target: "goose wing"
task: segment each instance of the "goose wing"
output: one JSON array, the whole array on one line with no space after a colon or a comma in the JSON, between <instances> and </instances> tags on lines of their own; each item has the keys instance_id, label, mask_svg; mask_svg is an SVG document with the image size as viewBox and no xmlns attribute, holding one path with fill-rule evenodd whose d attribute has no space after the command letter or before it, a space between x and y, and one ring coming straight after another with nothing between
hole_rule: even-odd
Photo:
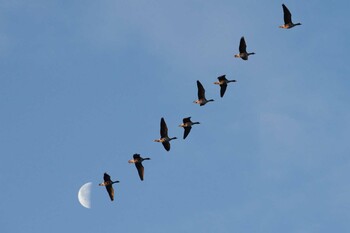
<instances>
[{"instance_id":1,"label":"goose wing","mask_svg":"<svg viewBox=\"0 0 350 233\"><path fill-rule=\"evenodd\" d=\"M190 126L186 127L184 127L184 132L183 139L185 139L188 135L190 132L192 127Z\"/></svg>"},{"instance_id":2,"label":"goose wing","mask_svg":"<svg viewBox=\"0 0 350 233\"><path fill-rule=\"evenodd\" d=\"M168 135L168 129L166 124L164 118L161 118L160 128L160 132L161 138L167 137Z\"/></svg>"},{"instance_id":3,"label":"goose wing","mask_svg":"<svg viewBox=\"0 0 350 233\"><path fill-rule=\"evenodd\" d=\"M135 154L134 153L133 158L135 162L140 160L141 156L140 158L140 154Z\"/></svg>"},{"instance_id":4,"label":"goose wing","mask_svg":"<svg viewBox=\"0 0 350 233\"><path fill-rule=\"evenodd\" d=\"M205 98L205 90L203 86L200 82L201 81L197 80L198 94L198 99L202 99Z\"/></svg>"},{"instance_id":5,"label":"goose wing","mask_svg":"<svg viewBox=\"0 0 350 233\"><path fill-rule=\"evenodd\" d=\"M223 97L225 93L227 87L227 83L226 82L222 84L220 84L220 96Z\"/></svg>"},{"instance_id":6,"label":"goose wing","mask_svg":"<svg viewBox=\"0 0 350 233\"><path fill-rule=\"evenodd\" d=\"M112 184L108 184L110 185L106 185L106 189L108 193L111 200L112 202L114 199L114 190Z\"/></svg>"},{"instance_id":7,"label":"goose wing","mask_svg":"<svg viewBox=\"0 0 350 233\"><path fill-rule=\"evenodd\" d=\"M219 76L218 79L220 82L225 81L227 81L226 76L227 75L221 75L223 76Z\"/></svg>"},{"instance_id":8,"label":"goose wing","mask_svg":"<svg viewBox=\"0 0 350 233\"><path fill-rule=\"evenodd\" d=\"M192 117L186 117L188 118L183 118L183 123L185 124L192 121L189 119Z\"/></svg>"},{"instance_id":9,"label":"goose wing","mask_svg":"<svg viewBox=\"0 0 350 233\"><path fill-rule=\"evenodd\" d=\"M111 180L110 175L109 175L106 173L104 173L104 177L103 177L105 182L111 182Z\"/></svg>"},{"instance_id":10,"label":"goose wing","mask_svg":"<svg viewBox=\"0 0 350 233\"><path fill-rule=\"evenodd\" d=\"M284 20L285 24L288 24L292 22L291 17L292 16L288 8L283 4L282 4L284 15Z\"/></svg>"},{"instance_id":11,"label":"goose wing","mask_svg":"<svg viewBox=\"0 0 350 233\"><path fill-rule=\"evenodd\" d=\"M162 144L167 151L171 150L170 149L170 142L169 141L166 141L162 142Z\"/></svg>"},{"instance_id":12,"label":"goose wing","mask_svg":"<svg viewBox=\"0 0 350 233\"><path fill-rule=\"evenodd\" d=\"M241 37L240 41L239 50L240 53L246 53L246 46L247 48L246 43L244 37Z\"/></svg>"},{"instance_id":13,"label":"goose wing","mask_svg":"<svg viewBox=\"0 0 350 233\"><path fill-rule=\"evenodd\" d=\"M141 162L137 162L139 163L135 163L135 165L137 169L140 179L143 181L144 173L144 168Z\"/></svg>"}]
</instances>

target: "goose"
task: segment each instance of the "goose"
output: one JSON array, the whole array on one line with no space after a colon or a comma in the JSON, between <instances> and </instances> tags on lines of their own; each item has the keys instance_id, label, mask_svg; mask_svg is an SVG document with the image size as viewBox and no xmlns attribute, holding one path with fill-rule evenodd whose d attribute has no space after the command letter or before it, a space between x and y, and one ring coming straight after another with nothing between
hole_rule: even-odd
<instances>
[{"instance_id":1,"label":"goose","mask_svg":"<svg viewBox=\"0 0 350 233\"><path fill-rule=\"evenodd\" d=\"M209 102L213 101L215 100L211 99L207 100L205 97L205 90L203 86L200 82L201 81L197 80L198 94L198 100L194 101L194 103L199 104L201 106L202 106Z\"/></svg>"},{"instance_id":2,"label":"goose","mask_svg":"<svg viewBox=\"0 0 350 233\"><path fill-rule=\"evenodd\" d=\"M226 79L226 75L221 75L223 76L219 76L218 79L219 81L214 82L214 84L220 85L220 94L221 98L224 96L227 86L228 83L232 82L236 82L236 80L228 80Z\"/></svg>"},{"instance_id":3,"label":"goose","mask_svg":"<svg viewBox=\"0 0 350 233\"><path fill-rule=\"evenodd\" d=\"M241 37L240 41L239 50L239 54L234 55L234 57L238 58L242 58L244 60L248 60L248 56L250 55L254 55L256 53L252 52L253 53L247 53L246 48L247 47L246 44L244 37Z\"/></svg>"},{"instance_id":4,"label":"goose","mask_svg":"<svg viewBox=\"0 0 350 233\"><path fill-rule=\"evenodd\" d=\"M109 175L106 173L104 173L104 178L103 176L104 182L100 183L99 186L105 186L111 200L112 202L114 199L114 190L112 186L115 183L119 183L119 181L111 181L110 175Z\"/></svg>"},{"instance_id":5,"label":"goose","mask_svg":"<svg viewBox=\"0 0 350 233\"><path fill-rule=\"evenodd\" d=\"M302 24L300 23L296 23L295 25L292 21L292 16L288 8L283 4L282 4L284 15L284 25L279 26L279 28L289 29L295 26L300 25Z\"/></svg>"},{"instance_id":6,"label":"goose","mask_svg":"<svg viewBox=\"0 0 350 233\"><path fill-rule=\"evenodd\" d=\"M169 151L170 149L170 141L174 139L177 139L177 137L168 138L168 130L167 126L163 117L161 118L160 127L160 132L161 138L159 139L153 140L156 142L161 142L163 145L165 149L165 150Z\"/></svg>"},{"instance_id":7,"label":"goose","mask_svg":"<svg viewBox=\"0 0 350 233\"><path fill-rule=\"evenodd\" d=\"M132 159L127 162L132 163L134 163L138 171L139 176L142 182L144 178L144 168L142 164L143 161L146 160L150 160L150 158L143 158L139 155L141 154L134 154Z\"/></svg>"},{"instance_id":8,"label":"goose","mask_svg":"<svg viewBox=\"0 0 350 233\"><path fill-rule=\"evenodd\" d=\"M192 126L192 125L196 124L200 124L200 122L193 122L191 121L191 117L186 117L188 118L183 118L183 123L179 125L179 127L183 127L184 128L184 132L183 139L185 139L187 137L191 130Z\"/></svg>"}]
</instances>

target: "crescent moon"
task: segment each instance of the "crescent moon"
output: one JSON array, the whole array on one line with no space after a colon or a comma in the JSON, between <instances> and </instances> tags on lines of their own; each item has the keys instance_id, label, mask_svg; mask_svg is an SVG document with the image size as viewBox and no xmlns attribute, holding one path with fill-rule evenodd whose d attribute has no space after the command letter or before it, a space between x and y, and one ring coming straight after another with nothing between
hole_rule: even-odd
<instances>
[{"instance_id":1,"label":"crescent moon","mask_svg":"<svg viewBox=\"0 0 350 233\"><path fill-rule=\"evenodd\" d=\"M92 182L89 182L85 184L79 189L78 195L78 199L81 205L86 208L91 208L91 192Z\"/></svg>"}]
</instances>

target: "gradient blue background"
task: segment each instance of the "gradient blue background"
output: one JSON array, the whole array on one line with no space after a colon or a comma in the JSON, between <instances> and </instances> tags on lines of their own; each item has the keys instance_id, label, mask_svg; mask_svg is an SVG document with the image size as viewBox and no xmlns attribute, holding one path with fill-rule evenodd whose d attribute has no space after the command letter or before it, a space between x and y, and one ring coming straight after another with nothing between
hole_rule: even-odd
<instances>
[{"instance_id":1,"label":"gradient blue background","mask_svg":"<svg viewBox=\"0 0 350 233\"><path fill-rule=\"evenodd\" d=\"M153 1L120 1L116 0L80 1L13 0L0 2L0 232L7 233L87 232L200 233L262 232L277 233L350 232L350 145L349 141L350 123L349 40L348 1L284 1L293 15L293 21L304 25L288 30L278 29L283 22L282 1ZM169 153L152 140L159 138L159 124L161 116L165 118L169 129L169 136L177 136ZM77 192L82 184L92 181L92 209L82 208L77 199ZM153 159L145 162L145 181L140 182L134 165L126 163L136 152ZM115 201L111 203L104 188L98 186L105 172L122 182L115 185ZM207 97L216 100L201 108L192 103L197 97L196 80L200 80L206 89ZM247 61L234 58L241 35L245 36L249 51L257 52ZM219 87L213 84L217 76L226 74L228 79L236 79L238 83L230 84L224 98L219 98ZM183 129L178 127L184 116L202 123L195 126L186 140L182 139Z\"/></svg>"}]
</instances>

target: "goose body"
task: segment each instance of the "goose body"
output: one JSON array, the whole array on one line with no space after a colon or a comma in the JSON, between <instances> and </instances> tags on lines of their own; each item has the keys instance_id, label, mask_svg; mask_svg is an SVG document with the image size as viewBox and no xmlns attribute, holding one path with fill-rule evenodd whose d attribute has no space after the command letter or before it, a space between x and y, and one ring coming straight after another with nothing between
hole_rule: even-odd
<instances>
[{"instance_id":1,"label":"goose body","mask_svg":"<svg viewBox=\"0 0 350 233\"><path fill-rule=\"evenodd\" d=\"M282 5L282 6L284 14L284 24L278 27L285 29L289 29L295 26L301 25L301 23L295 23L295 25L292 21L292 16L288 8L283 4Z\"/></svg>"},{"instance_id":2,"label":"goose body","mask_svg":"<svg viewBox=\"0 0 350 233\"><path fill-rule=\"evenodd\" d=\"M219 76L218 79L219 81L214 82L214 84L216 84L220 86L220 96L223 97L225 93L227 86L228 83L232 82L236 82L236 80L228 80L226 79L226 75L221 75L223 76Z\"/></svg>"},{"instance_id":3,"label":"goose body","mask_svg":"<svg viewBox=\"0 0 350 233\"><path fill-rule=\"evenodd\" d=\"M201 81L197 80L198 96L198 100L194 101L194 103L199 104L201 106L202 106L209 102L213 101L215 100L211 99L207 100L205 97L205 90L203 86L200 82Z\"/></svg>"},{"instance_id":4,"label":"goose body","mask_svg":"<svg viewBox=\"0 0 350 233\"><path fill-rule=\"evenodd\" d=\"M132 159L127 162L132 163L134 163L137 169L139 176L142 182L144 179L144 168L142 164L143 161L146 160L150 160L150 158L143 158L139 155L141 154L134 154Z\"/></svg>"},{"instance_id":5,"label":"goose body","mask_svg":"<svg viewBox=\"0 0 350 233\"><path fill-rule=\"evenodd\" d=\"M104 182L100 183L99 186L105 186L111 200L112 202L114 199L114 190L112 185L115 183L119 183L119 181L112 181L110 177L107 173L104 173L104 178L103 176Z\"/></svg>"},{"instance_id":6,"label":"goose body","mask_svg":"<svg viewBox=\"0 0 350 233\"><path fill-rule=\"evenodd\" d=\"M165 149L165 150L169 151L170 149L170 141L174 139L177 139L177 137L171 137L173 138L168 137L168 129L166 124L164 118L161 118L160 127L160 132L161 138L159 139L153 140L156 142L161 142Z\"/></svg>"},{"instance_id":7,"label":"goose body","mask_svg":"<svg viewBox=\"0 0 350 233\"><path fill-rule=\"evenodd\" d=\"M248 53L246 50L246 46L247 48L246 43L244 37L241 37L240 42L239 49L239 53L235 55L234 56L234 57L243 59L244 60L248 60L248 56L256 54L254 52Z\"/></svg>"},{"instance_id":8,"label":"goose body","mask_svg":"<svg viewBox=\"0 0 350 233\"><path fill-rule=\"evenodd\" d=\"M190 118L192 117L186 117L188 118L183 118L183 123L179 125L179 127L183 127L184 128L184 132L183 139L185 139L188 135L190 133L192 126L192 125L197 124L201 124L198 122L192 122Z\"/></svg>"}]
</instances>

